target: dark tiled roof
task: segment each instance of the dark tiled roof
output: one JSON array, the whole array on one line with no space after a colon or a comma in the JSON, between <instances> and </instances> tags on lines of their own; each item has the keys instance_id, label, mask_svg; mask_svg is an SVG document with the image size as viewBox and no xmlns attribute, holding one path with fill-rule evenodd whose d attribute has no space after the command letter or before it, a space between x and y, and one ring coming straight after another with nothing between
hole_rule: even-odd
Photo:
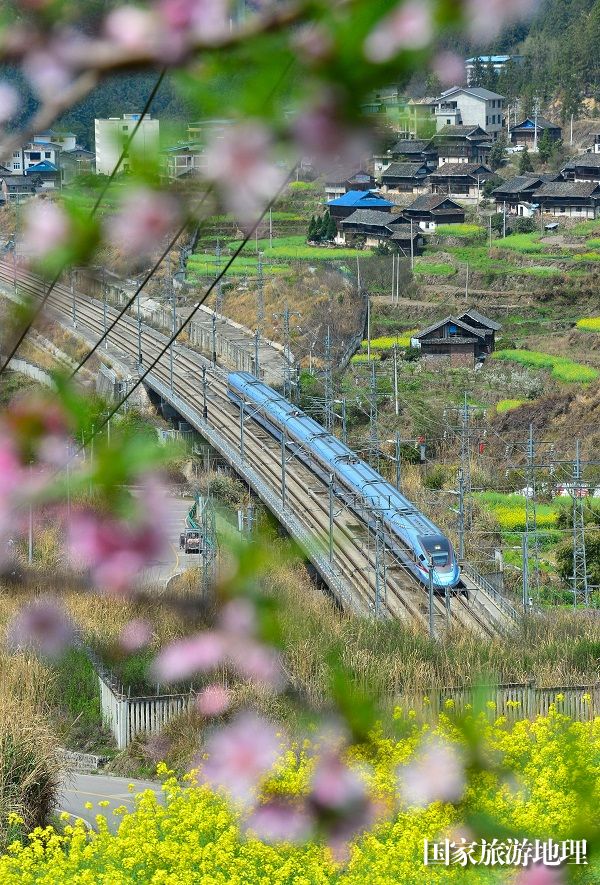
<instances>
[{"instance_id":1,"label":"dark tiled roof","mask_svg":"<svg viewBox=\"0 0 600 885\"><path fill-rule=\"evenodd\" d=\"M350 224L379 225L387 226L395 222L402 217L399 213L384 212L371 209L358 209L339 223L343 225Z\"/></svg>"},{"instance_id":2,"label":"dark tiled roof","mask_svg":"<svg viewBox=\"0 0 600 885\"><path fill-rule=\"evenodd\" d=\"M352 180L359 175L363 176L368 180L373 180L373 176L366 170L355 166L337 166L326 171L324 175L326 184L340 184Z\"/></svg>"},{"instance_id":3,"label":"dark tiled roof","mask_svg":"<svg viewBox=\"0 0 600 885\"><path fill-rule=\"evenodd\" d=\"M7 183L7 187L15 187L21 185L26 186L31 189L34 189L36 185L36 181L39 181L39 177L35 175L4 175L0 178Z\"/></svg>"},{"instance_id":4,"label":"dark tiled roof","mask_svg":"<svg viewBox=\"0 0 600 885\"><path fill-rule=\"evenodd\" d=\"M382 174L382 179L389 177L424 177L426 170L423 163L399 162L393 162ZM420 176L416 174L421 170L424 174Z\"/></svg>"},{"instance_id":5,"label":"dark tiled roof","mask_svg":"<svg viewBox=\"0 0 600 885\"><path fill-rule=\"evenodd\" d=\"M453 335L448 337L433 339L429 339L426 341L422 342L422 346L434 345L440 343L446 343L450 342L454 344L477 344L478 338Z\"/></svg>"},{"instance_id":6,"label":"dark tiled roof","mask_svg":"<svg viewBox=\"0 0 600 885\"><path fill-rule=\"evenodd\" d=\"M434 137L434 139L440 136L467 137L470 135L474 135L479 138L487 140L491 142L491 136L477 125L453 125L449 124L444 126L438 131Z\"/></svg>"},{"instance_id":7,"label":"dark tiled roof","mask_svg":"<svg viewBox=\"0 0 600 885\"><path fill-rule=\"evenodd\" d=\"M578 167L585 167L596 168L600 167L600 154L593 153L589 153L571 158L563 167L563 169L572 169Z\"/></svg>"},{"instance_id":8,"label":"dark tiled roof","mask_svg":"<svg viewBox=\"0 0 600 885\"><path fill-rule=\"evenodd\" d=\"M558 129L562 128L557 124L552 122L538 115L537 124L538 129L545 129L547 128ZM533 117L527 117L518 124L510 129L511 132L519 129L523 127L528 130L535 126L535 122ZM526 124L532 124L530 125L524 125Z\"/></svg>"},{"instance_id":9,"label":"dark tiled roof","mask_svg":"<svg viewBox=\"0 0 600 885\"><path fill-rule=\"evenodd\" d=\"M492 170L482 164L474 163L445 163L431 174L432 178L452 176L457 177L493 175Z\"/></svg>"},{"instance_id":10,"label":"dark tiled roof","mask_svg":"<svg viewBox=\"0 0 600 885\"><path fill-rule=\"evenodd\" d=\"M473 334L478 338L485 338L485 333L482 329L478 329L471 326L463 320L452 315L450 315L435 323L413 336L418 339L434 331L447 323L452 323L458 326L462 329ZM455 340L454 335L451 339Z\"/></svg>"},{"instance_id":11,"label":"dark tiled roof","mask_svg":"<svg viewBox=\"0 0 600 885\"><path fill-rule=\"evenodd\" d=\"M416 198L407 208L408 210L423 211L429 211L437 208L446 201L452 203L455 210L465 211L446 195L436 194L425 194ZM446 211L455 211L453 210L443 210Z\"/></svg>"},{"instance_id":12,"label":"dark tiled roof","mask_svg":"<svg viewBox=\"0 0 600 885\"><path fill-rule=\"evenodd\" d=\"M600 198L600 191L598 183L594 182L582 182L556 181L546 183L535 192L534 197L560 197L564 198L575 197L589 197L597 191Z\"/></svg>"},{"instance_id":13,"label":"dark tiled roof","mask_svg":"<svg viewBox=\"0 0 600 885\"><path fill-rule=\"evenodd\" d=\"M426 150L431 149L432 145L430 139L429 141L421 140L401 139L396 143L392 149L392 153L409 154L413 155L422 153Z\"/></svg>"},{"instance_id":14,"label":"dark tiled roof","mask_svg":"<svg viewBox=\"0 0 600 885\"><path fill-rule=\"evenodd\" d=\"M501 325L495 321L483 315L473 308L471 308L459 315L459 319L470 319L480 323L487 328L498 332L501 328Z\"/></svg>"},{"instance_id":15,"label":"dark tiled roof","mask_svg":"<svg viewBox=\"0 0 600 885\"><path fill-rule=\"evenodd\" d=\"M539 184L541 180L541 176L523 175L519 175L505 181L491 192L494 193L498 192L505 193L519 193L524 190L531 189Z\"/></svg>"}]
</instances>

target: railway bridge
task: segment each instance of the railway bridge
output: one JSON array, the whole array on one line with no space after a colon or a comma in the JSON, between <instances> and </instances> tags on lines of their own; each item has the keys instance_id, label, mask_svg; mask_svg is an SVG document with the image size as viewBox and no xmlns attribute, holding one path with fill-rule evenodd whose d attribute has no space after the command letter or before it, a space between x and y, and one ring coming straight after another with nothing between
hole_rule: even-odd
<instances>
[{"instance_id":1,"label":"railway bridge","mask_svg":"<svg viewBox=\"0 0 600 885\"><path fill-rule=\"evenodd\" d=\"M406 555L388 543L376 514L366 506L358 507L337 484L310 469L248 415L243 415L227 396L227 370L187 345L176 343L172 355L167 350L143 382L198 432L231 466L297 542L320 577L342 607L365 616L398 618L424 627L432 622L436 633L448 626L460 626L490 637L507 629L518 618L515 609L466 563L462 563L463 589L469 592L430 598L426 589L406 567ZM46 310L54 319L89 343L97 341L104 332L106 311L108 324L118 315L114 308L59 283L48 296ZM139 353L147 367L168 341L164 333L125 314L109 334L107 349L100 352L128 367L132 378L139 377ZM44 282L30 272L18 269L18 290L40 298L45 291ZM9 292L14 284L12 263L4 261L0 263L0 284ZM73 326L73 301L78 327Z\"/></svg>"}]
</instances>

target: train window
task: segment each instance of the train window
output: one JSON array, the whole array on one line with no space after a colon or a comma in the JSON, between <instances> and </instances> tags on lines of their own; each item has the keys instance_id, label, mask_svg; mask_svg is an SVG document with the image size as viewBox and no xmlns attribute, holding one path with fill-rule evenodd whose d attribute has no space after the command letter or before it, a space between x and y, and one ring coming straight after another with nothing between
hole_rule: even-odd
<instances>
[{"instance_id":1,"label":"train window","mask_svg":"<svg viewBox=\"0 0 600 885\"><path fill-rule=\"evenodd\" d=\"M451 556L451 551L448 539L440 535L422 536L420 540L423 547L431 559L434 566L443 567L447 565Z\"/></svg>"}]
</instances>

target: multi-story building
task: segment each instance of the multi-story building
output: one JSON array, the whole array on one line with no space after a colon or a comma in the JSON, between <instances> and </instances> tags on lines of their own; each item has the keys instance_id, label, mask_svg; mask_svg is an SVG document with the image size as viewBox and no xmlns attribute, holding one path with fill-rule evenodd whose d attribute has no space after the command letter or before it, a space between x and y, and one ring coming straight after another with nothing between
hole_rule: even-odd
<instances>
[{"instance_id":1,"label":"multi-story building","mask_svg":"<svg viewBox=\"0 0 600 885\"><path fill-rule=\"evenodd\" d=\"M479 126L495 140L503 130L504 124L504 96L481 87L454 87L443 92L437 100L435 112L436 126L438 131L447 126L460 125L466 125Z\"/></svg>"},{"instance_id":2,"label":"multi-story building","mask_svg":"<svg viewBox=\"0 0 600 885\"><path fill-rule=\"evenodd\" d=\"M520 55L484 55L476 57L472 57L465 60L465 64L467 80L467 84L470 86L477 62L487 70L491 63L496 74L500 74L506 67L509 62L520 64L524 57Z\"/></svg>"},{"instance_id":3,"label":"multi-story building","mask_svg":"<svg viewBox=\"0 0 600 885\"><path fill-rule=\"evenodd\" d=\"M126 141L133 133L141 115L129 113L122 116L105 119L95 119L95 141L96 173L110 175L117 163ZM142 162L150 160L158 155L159 147L159 121L146 114L141 121L123 160L121 169L127 172L138 157Z\"/></svg>"}]
</instances>

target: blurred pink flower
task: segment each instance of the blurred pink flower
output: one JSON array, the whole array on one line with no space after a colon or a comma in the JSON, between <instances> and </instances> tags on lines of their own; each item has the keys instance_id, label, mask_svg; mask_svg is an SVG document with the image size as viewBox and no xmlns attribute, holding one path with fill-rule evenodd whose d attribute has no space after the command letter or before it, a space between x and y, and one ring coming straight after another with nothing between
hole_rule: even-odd
<instances>
[{"instance_id":1,"label":"blurred pink flower","mask_svg":"<svg viewBox=\"0 0 600 885\"><path fill-rule=\"evenodd\" d=\"M161 24L159 17L153 12L131 5L123 5L112 10L107 16L104 23L104 30L108 38L117 45L130 52L139 53L149 52L153 55L159 47L162 39Z\"/></svg>"},{"instance_id":2,"label":"blurred pink flower","mask_svg":"<svg viewBox=\"0 0 600 885\"><path fill-rule=\"evenodd\" d=\"M366 786L356 771L348 766L336 749L326 749L319 758L312 777L310 788L310 802L320 808L339 812L347 810L358 804L362 804L367 795Z\"/></svg>"},{"instance_id":3,"label":"blurred pink flower","mask_svg":"<svg viewBox=\"0 0 600 885\"><path fill-rule=\"evenodd\" d=\"M367 59L375 63L381 63L389 61L401 50L417 50L425 48L431 42L433 35L433 24L430 4L425 0L403 0L392 12L381 19L367 37L364 44L364 52Z\"/></svg>"},{"instance_id":4,"label":"blurred pink flower","mask_svg":"<svg viewBox=\"0 0 600 885\"><path fill-rule=\"evenodd\" d=\"M219 621L221 626L224 631L235 636L244 636L254 635L257 625L255 605L249 600L242 598L236 598L226 603L221 609L219 615Z\"/></svg>"},{"instance_id":5,"label":"blurred pink flower","mask_svg":"<svg viewBox=\"0 0 600 885\"><path fill-rule=\"evenodd\" d=\"M161 650L154 661L153 670L156 679L162 682L172 682L184 679L198 672L207 672L212 670L223 662L225 655L225 643L222 635L215 631L205 631L195 636L175 641Z\"/></svg>"},{"instance_id":6,"label":"blurred pink flower","mask_svg":"<svg viewBox=\"0 0 600 885\"><path fill-rule=\"evenodd\" d=\"M22 65L22 69L34 92L42 99L54 99L66 90L72 81L73 73L70 67L51 49L35 49L26 56Z\"/></svg>"},{"instance_id":7,"label":"blurred pink flower","mask_svg":"<svg viewBox=\"0 0 600 885\"><path fill-rule=\"evenodd\" d=\"M4 123L14 116L19 107L20 97L18 92L15 88L5 81L0 81L0 123Z\"/></svg>"},{"instance_id":8,"label":"blurred pink flower","mask_svg":"<svg viewBox=\"0 0 600 885\"><path fill-rule=\"evenodd\" d=\"M34 260L44 259L54 251L67 245L71 232L71 223L65 211L55 201L44 199L29 201L24 211L24 228L22 237L23 251L28 257Z\"/></svg>"},{"instance_id":9,"label":"blurred pink flower","mask_svg":"<svg viewBox=\"0 0 600 885\"><path fill-rule=\"evenodd\" d=\"M528 18L532 15L539 4L539 0L484 0L465 0L465 20L467 24L470 38L476 43L487 43L496 37L506 24Z\"/></svg>"},{"instance_id":10,"label":"blurred pink flower","mask_svg":"<svg viewBox=\"0 0 600 885\"><path fill-rule=\"evenodd\" d=\"M309 63L319 62L327 58L333 49L334 43L330 32L321 25L315 24L310 24L302 27L295 32L292 37L292 43L293 47L300 57L300 58Z\"/></svg>"},{"instance_id":11,"label":"blurred pink flower","mask_svg":"<svg viewBox=\"0 0 600 885\"><path fill-rule=\"evenodd\" d=\"M125 255L138 258L152 254L168 234L173 233L174 226L181 220L177 200L171 195L145 187L139 187L125 195L123 199L118 213L108 221L108 240Z\"/></svg>"},{"instance_id":12,"label":"blurred pink flower","mask_svg":"<svg viewBox=\"0 0 600 885\"><path fill-rule=\"evenodd\" d=\"M561 885L566 881L563 868L550 867L540 864L535 864L522 871L514 881L514 885Z\"/></svg>"},{"instance_id":13,"label":"blurred pink flower","mask_svg":"<svg viewBox=\"0 0 600 885\"><path fill-rule=\"evenodd\" d=\"M280 753L280 741L274 727L269 722L253 713L246 712L239 715L228 725L213 733L206 744L207 760L202 767L200 779L212 787L225 789L234 800L244 803L252 801L259 782L273 766Z\"/></svg>"},{"instance_id":14,"label":"blurred pink flower","mask_svg":"<svg viewBox=\"0 0 600 885\"><path fill-rule=\"evenodd\" d=\"M230 702L230 693L226 688L221 685L214 683L206 686L198 694L196 700L196 706L199 713L206 717L213 717L221 715L229 708Z\"/></svg>"},{"instance_id":15,"label":"blurred pink flower","mask_svg":"<svg viewBox=\"0 0 600 885\"><path fill-rule=\"evenodd\" d=\"M167 27L173 31L179 31L189 34L194 38L209 43L213 41L217 42L229 33L230 21L228 0L159 0L157 8Z\"/></svg>"},{"instance_id":16,"label":"blurred pink flower","mask_svg":"<svg viewBox=\"0 0 600 885\"><path fill-rule=\"evenodd\" d=\"M229 655L231 661L240 675L248 679L268 685L275 689L279 689L283 687L285 679L280 656L275 650L267 646L253 642L246 642L231 645Z\"/></svg>"},{"instance_id":17,"label":"blurred pink flower","mask_svg":"<svg viewBox=\"0 0 600 885\"><path fill-rule=\"evenodd\" d=\"M140 619L133 619L124 626L119 637L119 644L126 652L133 652L142 648L148 644L152 636L152 629L150 625L147 621Z\"/></svg>"},{"instance_id":18,"label":"blurred pink flower","mask_svg":"<svg viewBox=\"0 0 600 885\"><path fill-rule=\"evenodd\" d=\"M318 168L331 167L332 161L344 165L360 165L370 152L367 138L364 131L351 129L344 120L340 119L339 112L340 99L332 89L321 94L316 102L301 112L293 122L291 128L300 156L309 158Z\"/></svg>"},{"instance_id":19,"label":"blurred pink flower","mask_svg":"<svg viewBox=\"0 0 600 885\"><path fill-rule=\"evenodd\" d=\"M298 843L306 841L311 835L314 823L304 807L296 805L279 798L273 798L255 807L253 811L246 820L246 829L265 843L279 842Z\"/></svg>"},{"instance_id":20,"label":"blurred pink flower","mask_svg":"<svg viewBox=\"0 0 600 885\"><path fill-rule=\"evenodd\" d=\"M138 511L131 519L125 520L109 514L103 514L92 511L83 511L73 515L69 529L69 547L71 559L88 570L96 586L101 590L121 594L129 589L137 576L152 560L161 556L167 548L168 542L163 526L161 493L154 483L148 481L142 487L137 499Z\"/></svg>"},{"instance_id":21,"label":"blurred pink flower","mask_svg":"<svg viewBox=\"0 0 600 885\"><path fill-rule=\"evenodd\" d=\"M414 760L399 769L398 776L400 790L407 804L424 807L435 801L446 802L458 802L462 797L466 784L463 760L460 751L455 745L443 742L438 739L433 739L422 747Z\"/></svg>"},{"instance_id":22,"label":"blurred pink flower","mask_svg":"<svg viewBox=\"0 0 600 885\"><path fill-rule=\"evenodd\" d=\"M33 649L50 658L57 658L74 641L74 633L72 624L65 610L59 600L51 597L40 597L22 608L10 621L7 628L7 645L14 650Z\"/></svg>"},{"instance_id":23,"label":"blurred pink flower","mask_svg":"<svg viewBox=\"0 0 600 885\"><path fill-rule=\"evenodd\" d=\"M228 127L224 132L212 137L204 154L206 165L205 176L217 184L227 207L245 226L257 220L260 214L275 196L285 180L286 173L276 165L273 154L273 142L269 130L260 123L248 121Z\"/></svg>"},{"instance_id":24,"label":"blurred pink flower","mask_svg":"<svg viewBox=\"0 0 600 885\"><path fill-rule=\"evenodd\" d=\"M464 59L455 53L447 51L443 51L436 55L432 63L432 70L444 86L460 85L466 82L466 69Z\"/></svg>"}]
</instances>

